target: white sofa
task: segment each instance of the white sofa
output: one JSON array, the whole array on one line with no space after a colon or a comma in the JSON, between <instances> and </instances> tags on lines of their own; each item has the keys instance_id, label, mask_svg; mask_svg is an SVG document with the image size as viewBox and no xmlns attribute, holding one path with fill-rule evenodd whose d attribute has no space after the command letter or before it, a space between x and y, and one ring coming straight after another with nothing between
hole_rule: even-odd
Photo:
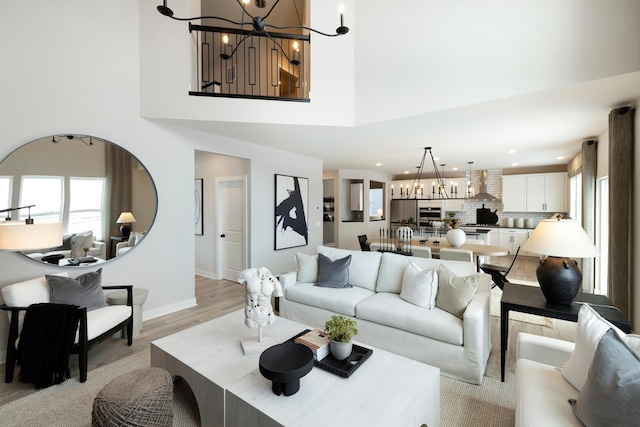
<instances>
[{"instance_id":1,"label":"white sofa","mask_svg":"<svg viewBox=\"0 0 640 427\"><path fill-rule=\"evenodd\" d=\"M45 257L53 255L61 255L65 258L78 258L86 256L91 256L105 260L107 257L106 251L107 247L105 242L97 241L90 230L85 232L71 234L63 237L63 245L56 248L52 248L28 251L22 251L30 258L40 261ZM85 255L84 248L89 248Z\"/></svg>"},{"instance_id":2,"label":"white sofa","mask_svg":"<svg viewBox=\"0 0 640 427\"><path fill-rule=\"evenodd\" d=\"M413 305L400 297L404 271L410 260L422 269L436 269L441 264L446 266L459 277L475 274L477 269L473 263L412 257L388 253L351 251L319 246L318 251L332 260L352 256L349 268L349 282L354 287L345 289L324 288L297 281L297 271L281 274L279 278L285 295L279 299L279 315L312 326L322 328L331 315L339 314L355 318L359 332L355 340L441 368L442 374L475 384L481 384L491 348L490 329L490 276L479 272L480 282L477 290L460 319L454 315L437 307L430 309Z\"/></svg>"}]
</instances>

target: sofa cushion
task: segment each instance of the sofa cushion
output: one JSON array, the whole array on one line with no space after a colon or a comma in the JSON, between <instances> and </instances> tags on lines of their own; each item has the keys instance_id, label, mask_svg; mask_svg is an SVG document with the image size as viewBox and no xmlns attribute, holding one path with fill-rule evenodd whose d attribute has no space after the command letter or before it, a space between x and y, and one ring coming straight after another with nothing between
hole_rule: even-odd
<instances>
[{"instance_id":1,"label":"sofa cushion","mask_svg":"<svg viewBox=\"0 0 640 427\"><path fill-rule=\"evenodd\" d=\"M377 278L376 287L376 292L387 292L400 293L402 289L402 280L405 269L410 260L417 266L425 270L430 269L436 269L441 265L446 265L458 275L462 276L472 274L476 271L475 264L467 262L442 260L429 258L411 257L390 253L383 253Z\"/></svg>"},{"instance_id":2,"label":"sofa cushion","mask_svg":"<svg viewBox=\"0 0 640 427\"><path fill-rule=\"evenodd\" d=\"M73 278L47 275L45 276L48 284L51 288L52 302L62 304L70 304L85 307L89 310L93 310L107 306L106 305L105 297L101 285L101 268L96 271L83 274L74 279Z\"/></svg>"},{"instance_id":3,"label":"sofa cushion","mask_svg":"<svg viewBox=\"0 0 640 427\"><path fill-rule=\"evenodd\" d=\"M358 303L355 312L358 319L366 320L394 328L403 330L455 345L463 345L463 325L460 319L443 310L436 308L431 310L408 303L401 298L399 294L379 292L374 295Z\"/></svg>"},{"instance_id":4,"label":"sofa cushion","mask_svg":"<svg viewBox=\"0 0 640 427\"><path fill-rule=\"evenodd\" d=\"M612 324L603 318L591 307L587 304L583 304L579 311L575 340L575 348L570 357L561 369L562 376L573 385L576 389L581 390L587 378L589 368L599 342L606 332L610 329L612 329L621 336L626 336L623 332Z\"/></svg>"},{"instance_id":5,"label":"sofa cushion","mask_svg":"<svg viewBox=\"0 0 640 427\"><path fill-rule=\"evenodd\" d=\"M304 283L308 283L317 282L318 272L318 255L309 255L304 253L298 252L296 255L296 260L298 268L297 273L297 280Z\"/></svg>"},{"instance_id":6,"label":"sofa cushion","mask_svg":"<svg viewBox=\"0 0 640 427\"><path fill-rule=\"evenodd\" d=\"M322 254L318 254L318 278L316 286L334 288L350 288L353 286L349 282L349 270L348 268L351 261L351 255L333 261Z\"/></svg>"},{"instance_id":7,"label":"sofa cushion","mask_svg":"<svg viewBox=\"0 0 640 427\"><path fill-rule=\"evenodd\" d=\"M565 380L555 367L527 359L519 358L517 362L516 371L516 392L515 427L564 426L585 427L574 414L572 408L568 403L568 399L576 399L580 393L572 385Z\"/></svg>"},{"instance_id":8,"label":"sofa cushion","mask_svg":"<svg viewBox=\"0 0 640 427\"><path fill-rule=\"evenodd\" d=\"M587 380L583 386L577 401L571 400L575 414L586 426L627 426L636 425L640 419L640 373L640 357L627 347L620 336L610 328L599 342L590 367Z\"/></svg>"},{"instance_id":9,"label":"sofa cushion","mask_svg":"<svg viewBox=\"0 0 640 427\"><path fill-rule=\"evenodd\" d=\"M402 288L400 296L403 300L423 308L432 309L435 305L435 299L437 294L438 284L438 277L435 269L428 270L424 270L415 265L411 260L407 265L405 269L402 281Z\"/></svg>"},{"instance_id":10,"label":"sofa cushion","mask_svg":"<svg viewBox=\"0 0 640 427\"><path fill-rule=\"evenodd\" d=\"M353 251L328 247L324 246L318 246L317 252L323 254L332 260L341 259L351 254L351 263L349 267L349 282L351 285L367 289L373 291L376 289L376 282L380 265L382 254L378 252L371 252Z\"/></svg>"},{"instance_id":11,"label":"sofa cushion","mask_svg":"<svg viewBox=\"0 0 640 427\"><path fill-rule=\"evenodd\" d=\"M320 308L340 314L351 316L355 316L356 310L356 305L363 300L372 296L374 292L360 287L344 288L339 289L314 286L314 283L297 283L296 285L287 287L285 291L286 299L292 301Z\"/></svg>"},{"instance_id":12,"label":"sofa cushion","mask_svg":"<svg viewBox=\"0 0 640 427\"><path fill-rule=\"evenodd\" d=\"M462 319L464 311L476 292L481 279L480 273L476 273L468 276L459 277L443 264L438 269L438 293L436 297L436 306Z\"/></svg>"}]
</instances>

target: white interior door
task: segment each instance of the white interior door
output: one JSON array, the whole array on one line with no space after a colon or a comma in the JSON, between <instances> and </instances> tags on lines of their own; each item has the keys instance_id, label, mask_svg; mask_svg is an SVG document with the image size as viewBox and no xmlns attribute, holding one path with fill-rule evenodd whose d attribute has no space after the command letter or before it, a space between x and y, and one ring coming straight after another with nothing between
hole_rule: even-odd
<instances>
[{"instance_id":1,"label":"white interior door","mask_svg":"<svg viewBox=\"0 0 640 427\"><path fill-rule=\"evenodd\" d=\"M218 225L218 274L220 278L235 281L240 271L246 268L247 261L246 250L246 186L244 178L218 179Z\"/></svg>"}]
</instances>

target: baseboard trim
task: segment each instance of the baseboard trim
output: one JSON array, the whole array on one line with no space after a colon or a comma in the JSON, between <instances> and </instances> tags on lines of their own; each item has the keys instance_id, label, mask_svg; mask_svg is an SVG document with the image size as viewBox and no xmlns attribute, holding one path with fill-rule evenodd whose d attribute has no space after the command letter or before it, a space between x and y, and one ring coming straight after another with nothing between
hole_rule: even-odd
<instances>
[{"instance_id":1,"label":"baseboard trim","mask_svg":"<svg viewBox=\"0 0 640 427\"><path fill-rule=\"evenodd\" d=\"M216 280L218 280L217 274L215 273L203 270L196 269L195 274L198 275L211 279Z\"/></svg>"},{"instance_id":2,"label":"baseboard trim","mask_svg":"<svg viewBox=\"0 0 640 427\"><path fill-rule=\"evenodd\" d=\"M148 311L143 309L142 318L143 322L149 320L162 316L193 307L197 305L196 299L192 298L187 300L172 304Z\"/></svg>"}]
</instances>

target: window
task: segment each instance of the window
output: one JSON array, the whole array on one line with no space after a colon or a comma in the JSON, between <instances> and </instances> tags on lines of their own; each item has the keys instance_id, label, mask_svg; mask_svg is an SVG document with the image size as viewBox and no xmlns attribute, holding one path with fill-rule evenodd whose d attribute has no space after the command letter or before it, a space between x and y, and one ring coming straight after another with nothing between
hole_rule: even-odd
<instances>
[{"instance_id":1,"label":"window","mask_svg":"<svg viewBox=\"0 0 640 427\"><path fill-rule=\"evenodd\" d=\"M596 272L595 283L595 288L594 292L598 294L607 295L608 291L608 238L609 216L609 200L608 177L597 179L596 188L596 245L601 256L595 258L595 268Z\"/></svg>"},{"instance_id":2,"label":"window","mask_svg":"<svg viewBox=\"0 0 640 427\"><path fill-rule=\"evenodd\" d=\"M63 188L63 177L31 176L23 176L21 185L20 196L20 206L24 206L35 205L30 210L31 217L37 221L43 223L54 222L62 222L62 207L64 195ZM29 215L29 210L23 209L19 211L19 219L26 219Z\"/></svg>"},{"instance_id":3,"label":"window","mask_svg":"<svg viewBox=\"0 0 640 427\"><path fill-rule=\"evenodd\" d=\"M384 218L384 183L374 181L370 181L369 186L369 219L380 219Z\"/></svg>"},{"instance_id":4,"label":"window","mask_svg":"<svg viewBox=\"0 0 640 427\"><path fill-rule=\"evenodd\" d=\"M75 233L92 230L96 240L102 240L103 234L103 208L105 180L102 178L70 178L69 189L70 187L69 214L69 218L67 230L68 233Z\"/></svg>"},{"instance_id":5,"label":"window","mask_svg":"<svg viewBox=\"0 0 640 427\"><path fill-rule=\"evenodd\" d=\"M570 178L570 199L569 216L580 224L582 225L582 177L581 173L575 175Z\"/></svg>"},{"instance_id":6,"label":"window","mask_svg":"<svg viewBox=\"0 0 640 427\"><path fill-rule=\"evenodd\" d=\"M6 209L11 207L12 184L13 180L11 176L0 176L0 209Z\"/></svg>"}]
</instances>

